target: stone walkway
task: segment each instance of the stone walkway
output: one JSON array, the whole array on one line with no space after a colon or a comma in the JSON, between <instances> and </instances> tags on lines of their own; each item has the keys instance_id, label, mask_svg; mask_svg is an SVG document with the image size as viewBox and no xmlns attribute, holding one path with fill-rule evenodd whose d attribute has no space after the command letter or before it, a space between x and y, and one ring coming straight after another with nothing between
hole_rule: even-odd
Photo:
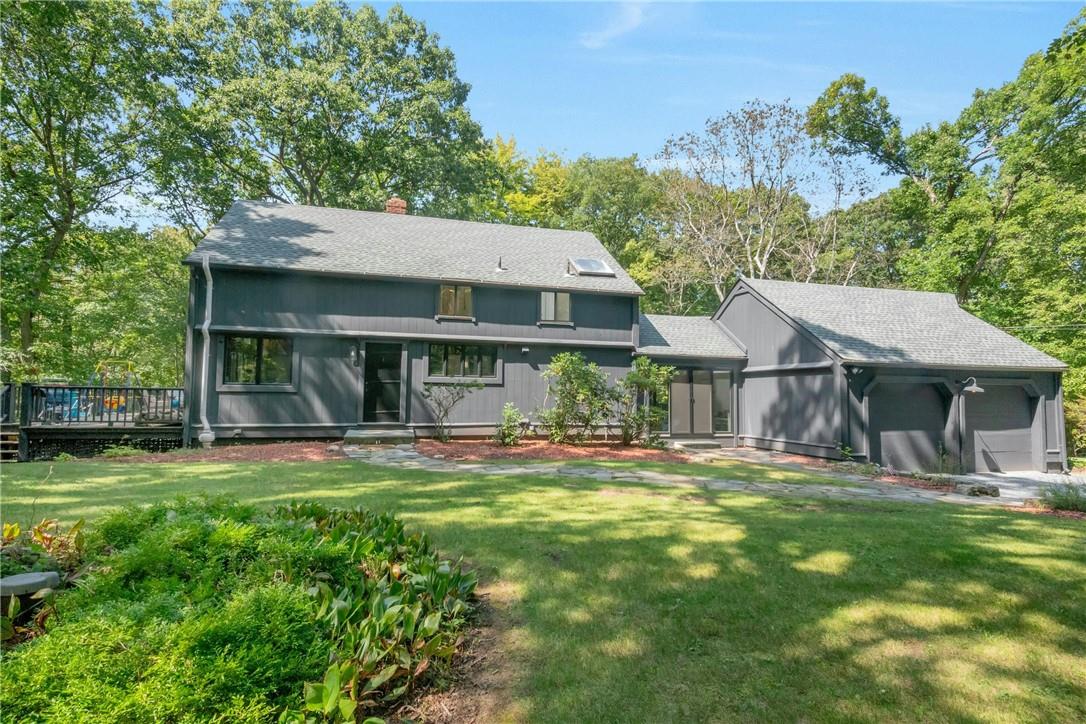
<instances>
[{"instance_id":1,"label":"stone walkway","mask_svg":"<svg viewBox=\"0 0 1086 724\"><path fill-rule=\"evenodd\" d=\"M848 485L813 484L759 483L729 479L634 469L609 470L570 463L564 464L497 462L478 463L447 460L423 455L411 443L387 447L346 445L342 449L349 458L373 464L405 469L484 475L542 475L591 479L599 481L632 482L671 486L693 486L712 491L747 492L762 495L833 499L920 503L948 502L962 504L996 506L1022 506L1024 501L1019 499L1006 500L998 497L978 497L877 482L865 477L794 463L773 462L771 454L752 450L708 452L694 455L693 462L708 462L725 457L807 471L822 477L838 479Z\"/></svg>"}]
</instances>

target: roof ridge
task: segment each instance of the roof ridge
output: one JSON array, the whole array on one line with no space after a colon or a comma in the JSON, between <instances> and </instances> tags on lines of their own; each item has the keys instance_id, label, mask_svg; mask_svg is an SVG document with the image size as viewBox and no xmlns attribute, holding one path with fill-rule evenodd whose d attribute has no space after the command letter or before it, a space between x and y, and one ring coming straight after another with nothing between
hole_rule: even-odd
<instances>
[{"instance_id":1,"label":"roof ridge","mask_svg":"<svg viewBox=\"0 0 1086 724\"><path fill-rule=\"evenodd\" d=\"M534 231L557 232L571 234L586 234L595 237L592 232L584 230L558 228L508 223L497 221L479 221L409 213L399 214L379 210L361 209L355 209L332 206L322 206L310 204L289 203L276 200L237 199L232 205L245 204L258 204L266 206L288 207L363 214L398 220L403 219L428 220L467 225L474 225L488 227L503 227Z\"/></svg>"}]
</instances>

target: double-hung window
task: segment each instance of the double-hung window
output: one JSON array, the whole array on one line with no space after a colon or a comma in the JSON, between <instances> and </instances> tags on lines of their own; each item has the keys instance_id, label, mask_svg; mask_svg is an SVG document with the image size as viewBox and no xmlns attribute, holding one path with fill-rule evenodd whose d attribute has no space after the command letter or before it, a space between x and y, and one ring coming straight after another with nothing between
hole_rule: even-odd
<instances>
[{"instance_id":1,"label":"double-hung window","mask_svg":"<svg viewBox=\"0 0 1086 724\"><path fill-rule=\"evenodd\" d=\"M497 374L497 347L493 345L429 344L429 376L447 378L495 378Z\"/></svg>"},{"instance_id":2,"label":"double-hung window","mask_svg":"<svg viewBox=\"0 0 1086 724\"><path fill-rule=\"evenodd\" d=\"M292 369L293 359L292 340L286 337L254 336L232 336L225 336L224 347L222 380L224 384L251 385L289 385L292 381Z\"/></svg>"},{"instance_id":3,"label":"double-hung window","mask_svg":"<svg viewBox=\"0 0 1086 724\"><path fill-rule=\"evenodd\" d=\"M570 323L572 319L571 314L571 296L569 292L541 291L540 316L540 322L565 323Z\"/></svg>"},{"instance_id":4,"label":"double-hung window","mask_svg":"<svg viewBox=\"0 0 1086 724\"><path fill-rule=\"evenodd\" d=\"M469 318L473 317L472 292L472 287L460 285L440 285L438 317L456 317Z\"/></svg>"}]
</instances>

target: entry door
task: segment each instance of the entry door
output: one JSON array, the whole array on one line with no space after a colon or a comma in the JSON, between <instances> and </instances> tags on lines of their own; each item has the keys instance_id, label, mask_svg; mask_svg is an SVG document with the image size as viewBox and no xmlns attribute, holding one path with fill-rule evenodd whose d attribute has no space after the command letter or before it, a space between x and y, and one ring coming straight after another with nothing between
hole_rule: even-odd
<instances>
[{"instance_id":1,"label":"entry door","mask_svg":"<svg viewBox=\"0 0 1086 724\"><path fill-rule=\"evenodd\" d=\"M672 378L670 389L670 435L712 435L712 374L710 370L678 370Z\"/></svg>"},{"instance_id":2,"label":"entry door","mask_svg":"<svg viewBox=\"0 0 1086 724\"><path fill-rule=\"evenodd\" d=\"M363 412L362 421L368 423L400 423L401 372L402 345L393 343L380 343L368 342L365 347L363 402Z\"/></svg>"}]
</instances>

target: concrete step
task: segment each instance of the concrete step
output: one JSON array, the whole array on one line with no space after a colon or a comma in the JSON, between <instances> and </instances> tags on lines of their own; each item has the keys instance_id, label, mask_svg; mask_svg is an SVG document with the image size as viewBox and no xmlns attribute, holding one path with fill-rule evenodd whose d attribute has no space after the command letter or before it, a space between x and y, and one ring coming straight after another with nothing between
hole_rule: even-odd
<instances>
[{"instance_id":1,"label":"concrete step","mask_svg":"<svg viewBox=\"0 0 1086 724\"><path fill-rule=\"evenodd\" d=\"M343 445L379 445L413 443L415 439L414 430L402 427L395 428L356 428L348 430L344 437Z\"/></svg>"},{"instance_id":2,"label":"concrete step","mask_svg":"<svg viewBox=\"0 0 1086 724\"><path fill-rule=\"evenodd\" d=\"M682 450L702 450L719 449L723 447L722 442L712 439L693 439L689 440L674 440L669 443L671 447Z\"/></svg>"}]
</instances>

